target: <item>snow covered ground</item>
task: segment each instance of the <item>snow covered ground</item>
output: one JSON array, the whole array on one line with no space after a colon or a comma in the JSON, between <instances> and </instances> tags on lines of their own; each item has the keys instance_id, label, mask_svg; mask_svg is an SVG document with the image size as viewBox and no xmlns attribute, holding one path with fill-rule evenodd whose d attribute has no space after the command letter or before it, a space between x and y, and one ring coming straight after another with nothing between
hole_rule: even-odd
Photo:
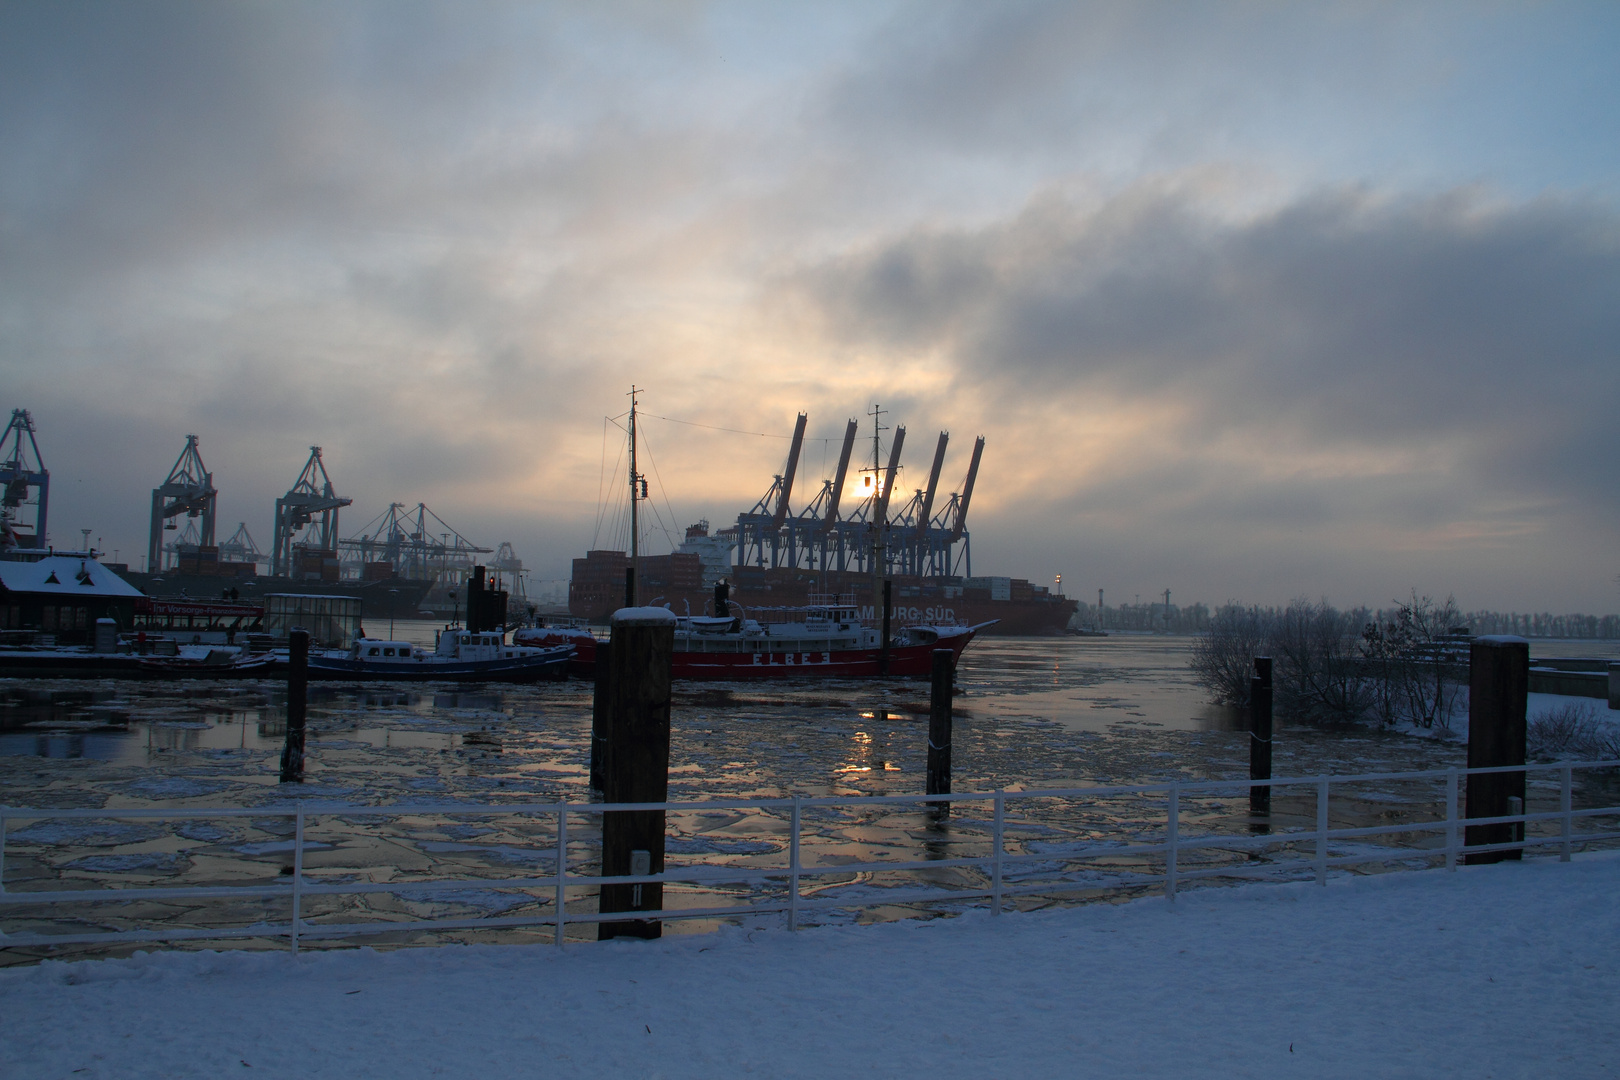
<instances>
[{"instance_id":1,"label":"snow covered ground","mask_svg":"<svg viewBox=\"0 0 1620 1080\"><path fill-rule=\"evenodd\" d=\"M313 953L170 953L0 971L0 1072L9 1077L353 1077L720 1076L1117 1077L1599 1077L1620 1075L1620 857L1596 854L1565 865L1550 861L1336 879L1329 885L1265 885L1184 893L1172 907L1161 899L1022 914L806 930L734 930L661 940L552 947L455 947Z\"/></svg>"}]
</instances>

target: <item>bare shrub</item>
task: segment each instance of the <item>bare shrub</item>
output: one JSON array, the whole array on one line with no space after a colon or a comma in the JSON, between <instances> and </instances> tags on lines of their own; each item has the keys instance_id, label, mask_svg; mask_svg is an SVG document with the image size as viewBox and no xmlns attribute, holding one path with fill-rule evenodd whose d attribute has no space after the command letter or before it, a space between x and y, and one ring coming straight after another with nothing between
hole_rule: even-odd
<instances>
[{"instance_id":1,"label":"bare shrub","mask_svg":"<svg viewBox=\"0 0 1620 1080\"><path fill-rule=\"evenodd\" d=\"M1279 715L1290 720L1315 722L1357 720L1372 706L1374 694L1360 667L1362 661L1357 649L1357 629L1368 620L1365 610L1342 612L1326 603L1300 599L1279 612L1274 609L1225 605L1212 617L1210 630L1195 646L1191 666L1196 679L1210 690L1218 703L1247 707L1254 656L1273 657L1273 699Z\"/></svg>"},{"instance_id":2,"label":"bare shrub","mask_svg":"<svg viewBox=\"0 0 1620 1080\"><path fill-rule=\"evenodd\" d=\"M1460 695L1461 683L1456 668L1460 659L1451 640L1451 631L1462 618L1452 596L1440 602L1412 591L1411 598L1389 614L1367 622L1359 637L1364 670L1370 682L1371 707L1380 721L1389 725L1404 721L1427 728L1437 725L1448 730Z\"/></svg>"},{"instance_id":3,"label":"bare shrub","mask_svg":"<svg viewBox=\"0 0 1620 1080\"><path fill-rule=\"evenodd\" d=\"M1196 680L1210 691L1215 703L1247 708L1249 704L1250 680L1254 672L1253 661L1255 657L1269 654L1271 630L1276 618L1274 609L1228 604L1219 608L1211 619L1208 632L1195 643L1190 665Z\"/></svg>"},{"instance_id":4,"label":"bare shrub","mask_svg":"<svg viewBox=\"0 0 1620 1080\"><path fill-rule=\"evenodd\" d=\"M1343 613L1325 601L1313 602L1302 598L1292 601L1275 623L1272 638L1276 703L1282 715L1291 719L1320 722L1351 721L1361 718L1373 705L1374 695L1361 671L1357 646L1358 630L1366 621L1366 611L1359 609Z\"/></svg>"},{"instance_id":5,"label":"bare shrub","mask_svg":"<svg viewBox=\"0 0 1620 1080\"><path fill-rule=\"evenodd\" d=\"M1530 720L1527 727L1527 755L1537 760L1598 760L1620 758L1620 733L1614 726L1600 722L1595 706L1585 702L1570 702Z\"/></svg>"}]
</instances>

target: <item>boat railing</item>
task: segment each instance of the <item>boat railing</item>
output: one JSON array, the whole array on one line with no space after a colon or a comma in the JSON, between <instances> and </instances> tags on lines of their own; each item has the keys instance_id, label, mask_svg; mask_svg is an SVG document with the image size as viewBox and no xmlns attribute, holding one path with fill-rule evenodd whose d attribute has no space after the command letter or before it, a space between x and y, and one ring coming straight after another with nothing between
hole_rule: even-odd
<instances>
[{"instance_id":1,"label":"boat railing","mask_svg":"<svg viewBox=\"0 0 1620 1080\"><path fill-rule=\"evenodd\" d=\"M808 596L808 605L812 607L826 607L857 608L856 596L853 592L847 593L824 593L810 592Z\"/></svg>"}]
</instances>

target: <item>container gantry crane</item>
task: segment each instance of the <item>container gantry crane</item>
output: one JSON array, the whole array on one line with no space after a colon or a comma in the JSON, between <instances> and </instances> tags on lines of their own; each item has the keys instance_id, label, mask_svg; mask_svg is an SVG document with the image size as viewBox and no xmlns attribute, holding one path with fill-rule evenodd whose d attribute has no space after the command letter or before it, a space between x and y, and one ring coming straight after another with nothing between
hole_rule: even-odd
<instances>
[{"instance_id":1,"label":"container gantry crane","mask_svg":"<svg viewBox=\"0 0 1620 1080\"><path fill-rule=\"evenodd\" d=\"M413 512L400 503L391 503L386 511L363 527L359 536L337 541L345 556L364 564L387 560L397 576L416 579L434 579L442 573L470 569L475 555L491 553L493 549L473 544L422 503L418 503Z\"/></svg>"},{"instance_id":2,"label":"container gantry crane","mask_svg":"<svg viewBox=\"0 0 1620 1080\"><path fill-rule=\"evenodd\" d=\"M172 519L183 513L189 518L198 519L198 544L204 548L215 544L215 520L217 492L212 483L212 476L203 463L198 448L198 435L189 434L185 447L164 482L152 491L152 507L147 567L150 572L162 571L164 547L161 536L165 530L175 530L179 527Z\"/></svg>"},{"instance_id":3,"label":"container gantry crane","mask_svg":"<svg viewBox=\"0 0 1620 1080\"><path fill-rule=\"evenodd\" d=\"M338 510L352 504L352 499L337 496L323 463L321 446L311 446L309 458L293 487L275 503L275 522L271 563L271 576L291 575L293 568L293 547L301 532L313 526L312 535L305 533L306 546L311 543L323 552L336 552L338 543Z\"/></svg>"},{"instance_id":4,"label":"container gantry crane","mask_svg":"<svg viewBox=\"0 0 1620 1080\"><path fill-rule=\"evenodd\" d=\"M736 568L791 568L932 577L959 575L964 561L971 575L970 539L966 529L967 513L984 447L984 437L976 438L965 482L940 506L940 482L950 435L940 432L926 486L903 505L890 503L899 477L906 428L895 427L886 466L883 459L880 420L882 410L874 408L874 444L859 502L844 514L840 510L857 430L856 420L848 420L835 474L797 515L788 506L800 458L806 419L802 413L797 419L785 468L755 505L737 518ZM960 559L955 547L961 541Z\"/></svg>"},{"instance_id":5,"label":"container gantry crane","mask_svg":"<svg viewBox=\"0 0 1620 1080\"><path fill-rule=\"evenodd\" d=\"M48 542L47 524L49 473L43 465L35 436L35 427L30 413L24 409L14 409L4 435L0 440L0 545L22 547L44 547ZM25 532L18 517L23 507L30 504L29 488L37 489L37 495L31 504L35 510L30 532Z\"/></svg>"}]
</instances>

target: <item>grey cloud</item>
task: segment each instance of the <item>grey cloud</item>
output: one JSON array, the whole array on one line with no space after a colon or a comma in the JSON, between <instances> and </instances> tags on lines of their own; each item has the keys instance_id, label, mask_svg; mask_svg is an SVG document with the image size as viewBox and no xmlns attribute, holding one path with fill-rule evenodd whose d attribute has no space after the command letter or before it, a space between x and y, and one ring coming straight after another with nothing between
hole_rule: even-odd
<instances>
[{"instance_id":1,"label":"grey cloud","mask_svg":"<svg viewBox=\"0 0 1620 1080\"><path fill-rule=\"evenodd\" d=\"M1501 208L1466 196L1388 204L1353 191L1320 195L1252 221L1223 224L1179 197L1123 198L1089 213L1049 199L1008 221L978 231L906 235L796 279L831 336L879 341L890 349L946 349L962 381L1001 398L1095 387L1190 402L1205 435L1237 425L1292 424L1323 439L1370 445L1390 440L1421 447L1427 440L1462 434L1520 483L1592 485L1605 467L1609 422L1620 402L1620 218L1604 206L1557 200Z\"/></svg>"},{"instance_id":2,"label":"grey cloud","mask_svg":"<svg viewBox=\"0 0 1620 1080\"><path fill-rule=\"evenodd\" d=\"M1247 220L1206 213L1196 198L1149 185L1088 209L1053 196L1038 199L1021 213L979 229L913 230L780 280L778 302L804 312L836 350L941 358L953 380L945 399L982 402L986 416L1083 415L1100 399L1167 422L1108 452L1102 468L1070 473L1037 516L1043 561L1072 567L1076 542L1090 564L1106 552L1112 571L1180 575L1179 580L1229 580L1234 594L1269 564L1290 569L1270 584L1317 592L1351 580L1394 594L1412 583L1499 597L1506 565L1571 559L1567 573L1588 583L1589 606L1607 606L1613 559L1592 558L1620 525L1613 497L1614 425L1620 394L1620 214L1600 203L1559 198L1507 205L1466 191L1432 199L1384 200L1355 189L1320 193ZM1033 449L1061 476L1075 436L1059 425ZM981 545L1019 545L1017 531L980 515Z\"/></svg>"}]
</instances>

